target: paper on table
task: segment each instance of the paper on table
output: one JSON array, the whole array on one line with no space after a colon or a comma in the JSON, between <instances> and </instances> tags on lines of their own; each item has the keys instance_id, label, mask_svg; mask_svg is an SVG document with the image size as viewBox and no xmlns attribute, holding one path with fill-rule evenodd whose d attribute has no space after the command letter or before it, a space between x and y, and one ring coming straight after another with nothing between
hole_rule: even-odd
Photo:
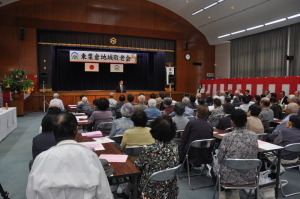
<instances>
[{"instance_id":1,"label":"paper on table","mask_svg":"<svg viewBox=\"0 0 300 199\"><path fill-rule=\"evenodd\" d=\"M215 134L219 132L215 132L214 130L213 134Z\"/></svg>"},{"instance_id":2,"label":"paper on table","mask_svg":"<svg viewBox=\"0 0 300 199\"><path fill-rule=\"evenodd\" d=\"M276 145L268 143L260 145L259 144L259 148L262 149L267 150L282 149L283 147Z\"/></svg>"},{"instance_id":3,"label":"paper on table","mask_svg":"<svg viewBox=\"0 0 300 199\"><path fill-rule=\"evenodd\" d=\"M75 116L77 120L78 119L87 119L88 116L84 116L80 115L81 116Z\"/></svg>"},{"instance_id":4,"label":"paper on table","mask_svg":"<svg viewBox=\"0 0 300 199\"><path fill-rule=\"evenodd\" d=\"M256 140L258 141L258 145L268 144L268 142L260 141L262 140Z\"/></svg>"},{"instance_id":5,"label":"paper on table","mask_svg":"<svg viewBox=\"0 0 300 199\"><path fill-rule=\"evenodd\" d=\"M72 106L69 108L78 108L76 106Z\"/></svg>"},{"instance_id":6,"label":"paper on table","mask_svg":"<svg viewBox=\"0 0 300 199\"><path fill-rule=\"evenodd\" d=\"M273 120L280 120L278 118L274 118Z\"/></svg>"},{"instance_id":7,"label":"paper on table","mask_svg":"<svg viewBox=\"0 0 300 199\"><path fill-rule=\"evenodd\" d=\"M97 150L105 150L105 149L101 143L97 142L80 142L80 144L81 144L96 151Z\"/></svg>"},{"instance_id":8,"label":"paper on table","mask_svg":"<svg viewBox=\"0 0 300 199\"><path fill-rule=\"evenodd\" d=\"M76 122L81 123L88 122L88 120L79 120Z\"/></svg>"},{"instance_id":9,"label":"paper on table","mask_svg":"<svg viewBox=\"0 0 300 199\"><path fill-rule=\"evenodd\" d=\"M72 107L76 106L77 108L77 105L69 105L67 106Z\"/></svg>"},{"instance_id":10,"label":"paper on table","mask_svg":"<svg viewBox=\"0 0 300 199\"><path fill-rule=\"evenodd\" d=\"M218 134L218 135L223 137L224 135L225 137L226 133L222 134Z\"/></svg>"},{"instance_id":11,"label":"paper on table","mask_svg":"<svg viewBox=\"0 0 300 199\"><path fill-rule=\"evenodd\" d=\"M85 115L85 113L73 113L73 115L77 116L81 115Z\"/></svg>"},{"instance_id":12,"label":"paper on table","mask_svg":"<svg viewBox=\"0 0 300 199\"><path fill-rule=\"evenodd\" d=\"M100 137L102 138L92 138L98 142L102 143L106 143L115 142L115 141L109 138L105 137Z\"/></svg>"},{"instance_id":13,"label":"paper on table","mask_svg":"<svg viewBox=\"0 0 300 199\"><path fill-rule=\"evenodd\" d=\"M100 135L100 133L102 137L102 132L100 131L95 131L93 132L81 133L82 136L87 136Z\"/></svg>"},{"instance_id":14,"label":"paper on table","mask_svg":"<svg viewBox=\"0 0 300 199\"><path fill-rule=\"evenodd\" d=\"M99 157L99 158L104 159L105 159L109 162L126 162L128 155L124 155L112 154L101 154Z\"/></svg>"}]
</instances>

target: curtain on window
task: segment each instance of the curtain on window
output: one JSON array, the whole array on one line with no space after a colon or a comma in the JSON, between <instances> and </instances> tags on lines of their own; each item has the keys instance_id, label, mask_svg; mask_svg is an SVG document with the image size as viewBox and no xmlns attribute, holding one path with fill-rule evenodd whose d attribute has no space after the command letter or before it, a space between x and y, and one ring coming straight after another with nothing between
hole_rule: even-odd
<instances>
[{"instance_id":1,"label":"curtain on window","mask_svg":"<svg viewBox=\"0 0 300 199\"><path fill-rule=\"evenodd\" d=\"M294 60L290 61L290 75L293 76L299 76L300 74L300 23L296 24L295 24L290 27L290 39L291 37L290 44L290 56L294 56Z\"/></svg>"}]
</instances>

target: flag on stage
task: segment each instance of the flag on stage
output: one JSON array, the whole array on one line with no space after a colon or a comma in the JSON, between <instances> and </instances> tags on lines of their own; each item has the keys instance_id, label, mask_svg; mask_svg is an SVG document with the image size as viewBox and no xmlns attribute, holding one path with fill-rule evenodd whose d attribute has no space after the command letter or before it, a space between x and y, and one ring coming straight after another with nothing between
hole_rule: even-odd
<instances>
[{"instance_id":1,"label":"flag on stage","mask_svg":"<svg viewBox=\"0 0 300 199\"><path fill-rule=\"evenodd\" d=\"M97 63L85 63L85 71L88 72L99 72L99 64Z\"/></svg>"},{"instance_id":2,"label":"flag on stage","mask_svg":"<svg viewBox=\"0 0 300 199\"><path fill-rule=\"evenodd\" d=\"M123 64L110 64L110 72L123 72Z\"/></svg>"}]
</instances>

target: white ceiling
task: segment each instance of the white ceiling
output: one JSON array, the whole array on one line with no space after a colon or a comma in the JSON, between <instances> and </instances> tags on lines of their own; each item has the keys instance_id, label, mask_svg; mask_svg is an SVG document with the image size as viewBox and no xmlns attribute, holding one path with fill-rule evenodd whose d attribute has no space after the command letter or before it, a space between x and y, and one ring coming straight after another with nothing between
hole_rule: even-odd
<instances>
[{"instance_id":1,"label":"white ceiling","mask_svg":"<svg viewBox=\"0 0 300 199\"><path fill-rule=\"evenodd\" d=\"M300 22L300 17L285 20L285 21L273 24L259 28L221 38L217 38L220 36L247 29L256 26L268 23L269 22L288 17L293 15L300 14L300 0L225 0L193 16L192 13L197 11L218 1L219 0L148 0L166 8L176 13L188 21L204 34L211 45L216 45L221 44L233 39L269 30L281 27Z\"/></svg>"}]
</instances>

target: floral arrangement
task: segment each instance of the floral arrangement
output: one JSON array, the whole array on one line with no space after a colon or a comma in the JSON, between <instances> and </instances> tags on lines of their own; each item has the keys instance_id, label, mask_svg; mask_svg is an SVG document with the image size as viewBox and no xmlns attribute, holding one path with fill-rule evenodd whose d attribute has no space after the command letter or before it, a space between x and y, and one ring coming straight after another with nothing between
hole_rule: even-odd
<instances>
[{"instance_id":1,"label":"floral arrangement","mask_svg":"<svg viewBox=\"0 0 300 199\"><path fill-rule=\"evenodd\" d=\"M32 90L33 92L34 84L33 80L27 78L27 76L25 76L25 69L13 69L15 70L11 70L11 74L12 75L8 76L5 74L3 78L0 78L0 86L2 90L3 91L20 94L24 92L26 93L30 93Z\"/></svg>"}]
</instances>

